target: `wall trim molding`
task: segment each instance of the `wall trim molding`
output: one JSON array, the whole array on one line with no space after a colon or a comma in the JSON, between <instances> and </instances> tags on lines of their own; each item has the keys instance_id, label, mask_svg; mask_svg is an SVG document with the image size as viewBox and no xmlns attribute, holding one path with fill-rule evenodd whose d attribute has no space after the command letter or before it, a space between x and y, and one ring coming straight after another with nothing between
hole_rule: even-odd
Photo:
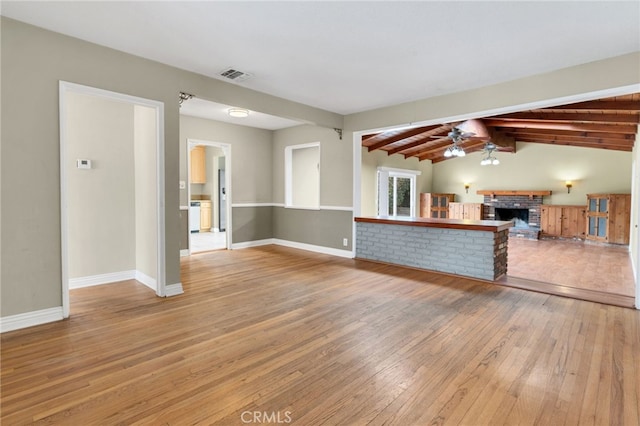
<instances>
[{"instance_id":1,"label":"wall trim molding","mask_svg":"<svg viewBox=\"0 0 640 426\"><path fill-rule=\"evenodd\" d=\"M269 239L266 239L233 244L232 249L241 249L269 245L277 245L325 254L346 258L354 258L353 252L349 250L344 250L298 242L273 238Z\"/></svg>"},{"instance_id":2,"label":"wall trim molding","mask_svg":"<svg viewBox=\"0 0 640 426\"><path fill-rule=\"evenodd\" d=\"M277 207L286 208L285 204L281 203L233 203L232 208L260 207ZM343 206L332 206L322 205L317 208L291 207L286 207L293 209L316 210L348 211L351 212L355 209L353 207Z\"/></svg>"},{"instance_id":3,"label":"wall trim molding","mask_svg":"<svg viewBox=\"0 0 640 426\"><path fill-rule=\"evenodd\" d=\"M284 206L284 204L272 203L259 203L255 202L257 203L232 203L231 206L232 208L259 207L273 207Z\"/></svg>"},{"instance_id":4,"label":"wall trim molding","mask_svg":"<svg viewBox=\"0 0 640 426\"><path fill-rule=\"evenodd\" d=\"M25 328L62 320L64 319L62 306L56 307L9 316L0 318L0 333L2 333Z\"/></svg>"},{"instance_id":5,"label":"wall trim molding","mask_svg":"<svg viewBox=\"0 0 640 426\"><path fill-rule=\"evenodd\" d=\"M180 256L182 257L191 255L190 254L190 250L188 249L181 249L180 252Z\"/></svg>"},{"instance_id":6,"label":"wall trim molding","mask_svg":"<svg viewBox=\"0 0 640 426\"><path fill-rule=\"evenodd\" d=\"M318 253L331 255L339 257L348 258L354 258L354 255L352 251L332 248L304 243L278 239L274 239L274 244L292 248L294 248Z\"/></svg>"},{"instance_id":7,"label":"wall trim molding","mask_svg":"<svg viewBox=\"0 0 640 426\"><path fill-rule=\"evenodd\" d=\"M181 282L173 284L167 285L166 284L165 291L165 297L170 297L182 294L184 293L183 287Z\"/></svg>"},{"instance_id":8,"label":"wall trim molding","mask_svg":"<svg viewBox=\"0 0 640 426\"><path fill-rule=\"evenodd\" d=\"M136 279L136 270L129 270L123 271L116 272L76 278L69 278L69 289L75 289L99 285L108 284L121 281Z\"/></svg>"},{"instance_id":9,"label":"wall trim molding","mask_svg":"<svg viewBox=\"0 0 640 426\"><path fill-rule=\"evenodd\" d=\"M275 244L275 239L271 238L270 239L256 240L237 243L232 244L232 249L242 249L261 246Z\"/></svg>"},{"instance_id":10,"label":"wall trim molding","mask_svg":"<svg viewBox=\"0 0 640 426\"><path fill-rule=\"evenodd\" d=\"M327 206L321 205L320 208L320 210L326 210L343 211L347 211L351 212L355 209L353 207L343 206Z\"/></svg>"}]
</instances>

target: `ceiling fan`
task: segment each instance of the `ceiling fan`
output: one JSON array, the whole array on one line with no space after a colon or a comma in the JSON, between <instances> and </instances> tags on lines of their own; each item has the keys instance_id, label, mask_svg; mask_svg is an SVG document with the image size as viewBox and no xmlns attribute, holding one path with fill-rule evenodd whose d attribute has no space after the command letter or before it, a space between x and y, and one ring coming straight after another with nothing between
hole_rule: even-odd
<instances>
[{"instance_id":1,"label":"ceiling fan","mask_svg":"<svg viewBox=\"0 0 640 426\"><path fill-rule=\"evenodd\" d=\"M447 158L454 156L457 157L464 157L466 154L464 150L460 145L464 140L474 136L476 134L472 132L465 132L461 131L458 127L453 127L447 135L447 137L453 141L453 145L448 147L445 151L443 155Z\"/></svg>"},{"instance_id":2,"label":"ceiling fan","mask_svg":"<svg viewBox=\"0 0 640 426\"><path fill-rule=\"evenodd\" d=\"M484 166L485 165L499 165L500 161L491 154L495 153L493 152L498 150L498 146L489 140L485 144L483 150L485 153L485 157L481 160L480 164Z\"/></svg>"}]
</instances>

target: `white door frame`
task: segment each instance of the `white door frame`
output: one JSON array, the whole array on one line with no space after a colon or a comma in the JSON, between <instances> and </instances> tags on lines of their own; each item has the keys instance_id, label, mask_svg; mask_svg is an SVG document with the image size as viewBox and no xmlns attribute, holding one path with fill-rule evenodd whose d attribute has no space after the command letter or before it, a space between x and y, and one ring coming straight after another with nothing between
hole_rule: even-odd
<instances>
[{"instance_id":1,"label":"white door frame","mask_svg":"<svg viewBox=\"0 0 640 426\"><path fill-rule=\"evenodd\" d=\"M162 297L166 296L165 237L165 196L164 119L164 103L156 101L73 83L60 80L59 86L60 160L61 222L61 241L62 299L63 317L67 318L70 314L68 256L68 221L67 190L67 173L66 168L69 164L66 152L67 133L66 128L67 111L66 106L68 93L75 93L96 96L108 99L147 107L155 109L156 115L156 136L157 162L156 166L157 172L156 178L157 204L156 208L157 250L157 263L156 294Z\"/></svg>"},{"instance_id":2,"label":"white door frame","mask_svg":"<svg viewBox=\"0 0 640 426\"><path fill-rule=\"evenodd\" d=\"M226 191L227 195L226 212L227 224L226 231L226 249L230 250L232 247L232 213L231 209L232 191L232 172L231 149L231 144L219 142L210 141L188 138L186 155L187 159L187 204L190 210L191 194L191 157L190 153L193 148L198 145L202 145L220 148L223 152L225 157L226 183ZM190 256L192 247L191 236L191 221L190 214L187 214L188 250Z\"/></svg>"}]
</instances>

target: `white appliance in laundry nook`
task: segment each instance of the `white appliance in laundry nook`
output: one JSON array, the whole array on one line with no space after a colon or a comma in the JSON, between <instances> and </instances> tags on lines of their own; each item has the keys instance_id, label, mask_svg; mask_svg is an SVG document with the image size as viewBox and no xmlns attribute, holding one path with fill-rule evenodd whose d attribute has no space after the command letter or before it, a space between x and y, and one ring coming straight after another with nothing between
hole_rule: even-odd
<instances>
[{"instance_id":1,"label":"white appliance in laundry nook","mask_svg":"<svg viewBox=\"0 0 640 426\"><path fill-rule=\"evenodd\" d=\"M190 203L189 214L190 232L193 233L199 232L200 228L201 213L200 211L201 207L201 203L198 201L191 201Z\"/></svg>"}]
</instances>

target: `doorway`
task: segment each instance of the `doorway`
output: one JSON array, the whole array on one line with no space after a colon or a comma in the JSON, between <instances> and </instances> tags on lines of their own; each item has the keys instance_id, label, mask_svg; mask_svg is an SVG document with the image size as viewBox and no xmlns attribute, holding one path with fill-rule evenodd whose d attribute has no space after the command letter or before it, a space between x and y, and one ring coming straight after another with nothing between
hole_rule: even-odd
<instances>
[{"instance_id":1,"label":"doorway","mask_svg":"<svg viewBox=\"0 0 640 426\"><path fill-rule=\"evenodd\" d=\"M70 315L70 289L133 279L153 289L158 296L165 296L165 267L164 263L165 241L164 198L164 103L62 81L59 85L60 103L60 157L62 269L62 293L63 317Z\"/></svg>"},{"instance_id":2,"label":"doorway","mask_svg":"<svg viewBox=\"0 0 640 426\"><path fill-rule=\"evenodd\" d=\"M187 146L188 151L187 160L188 197L189 203L188 228L189 254L222 249L230 249L232 239L231 234L231 144L193 139L187 139Z\"/></svg>"}]
</instances>

